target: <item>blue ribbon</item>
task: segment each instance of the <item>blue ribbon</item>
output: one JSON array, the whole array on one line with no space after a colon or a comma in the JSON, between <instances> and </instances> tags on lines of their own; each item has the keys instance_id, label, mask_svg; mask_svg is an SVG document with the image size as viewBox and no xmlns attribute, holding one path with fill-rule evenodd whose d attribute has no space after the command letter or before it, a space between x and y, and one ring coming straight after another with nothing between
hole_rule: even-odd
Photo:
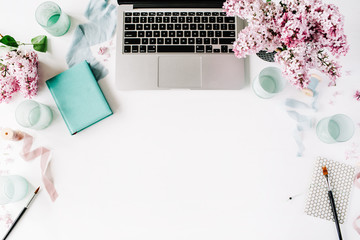
<instances>
[{"instance_id":1,"label":"blue ribbon","mask_svg":"<svg viewBox=\"0 0 360 240\"><path fill-rule=\"evenodd\" d=\"M298 146L298 150L297 155L299 157L301 157L305 148L304 147L302 139L302 132L307 129L309 129L313 127L315 122L313 118L310 118L304 115L302 115L295 111L289 110L287 112L289 116L297 122L296 130L294 131L293 136Z\"/></svg>"},{"instance_id":2,"label":"blue ribbon","mask_svg":"<svg viewBox=\"0 0 360 240\"><path fill-rule=\"evenodd\" d=\"M300 157L303 155L304 147L302 137L302 132L307 129L313 128L315 124L315 119L302 115L297 112L292 110L288 110L287 112L290 117L295 120L297 124L296 129L293 134L294 139L298 146L297 156ZM305 103L301 101L295 99L287 98L285 101L285 106L295 109L311 109L315 111L319 110L318 109L317 104L319 93L315 90L319 83L319 79L315 77L311 77L310 82L308 86L308 90L310 90L313 94L313 100L311 105Z\"/></svg>"},{"instance_id":3,"label":"blue ribbon","mask_svg":"<svg viewBox=\"0 0 360 240\"><path fill-rule=\"evenodd\" d=\"M88 23L77 26L75 30L72 43L66 57L66 61L69 67L86 60L89 64L96 79L99 80L103 78L108 74L108 70L99 62L95 58L92 54L90 47L103 42L110 40L114 34L116 29L116 8L113 4L108 4L108 0L91 0L84 15L89 21Z\"/></svg>"}]
</instances>

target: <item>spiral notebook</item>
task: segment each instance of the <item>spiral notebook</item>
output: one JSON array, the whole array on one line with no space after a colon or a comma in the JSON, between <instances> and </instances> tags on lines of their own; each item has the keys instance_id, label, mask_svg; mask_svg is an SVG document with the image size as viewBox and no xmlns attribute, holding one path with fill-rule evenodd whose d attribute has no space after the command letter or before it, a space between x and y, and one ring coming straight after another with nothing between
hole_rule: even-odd
<instances>
[{"instance_id":1,"label":"spiral notebook","mask_svg":"<svg viewBox=\"0 0 360 240\"><path fill-rule=\"evenodd\" d=\"M330 184L332 188L334 198L339 221L342 225L344 223L349 202L349 199L354 180L355 168L346 164L327 159L322 157L318 157L315 163L312 180L309 191L305 209L305 213L311 216L317 217L331 221L334 221L333 215L328 194L328 190L325 178L323 175L322 165L327 167Z\"/></svg>"},{"instance_id":2,"label":"spiral notebook","mask_svg":"<svg viewBox=\"0 0 360 240\"><path fill-rule=\"evenodd\" d=\"M90 126L111 115L112 111L91 70L87 62L84 61L46 81L48 87L63 118L69 131L73 135Z\"/></svg>"}]
</instances>

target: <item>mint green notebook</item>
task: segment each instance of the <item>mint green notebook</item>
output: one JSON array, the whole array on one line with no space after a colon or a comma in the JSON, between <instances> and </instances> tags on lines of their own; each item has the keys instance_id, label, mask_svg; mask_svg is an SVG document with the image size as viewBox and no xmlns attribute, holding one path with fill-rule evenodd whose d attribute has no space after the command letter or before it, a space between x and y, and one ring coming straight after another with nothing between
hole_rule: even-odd
<instances>
[{"instance_id":1,"label":"mint green notebook","mask_svg":"<svg viewBox=\"0 0 360 240\"><path fill-rule=\"evenodd\" d=\"M69 130L72 135L88 127L112 114L112 111L107 102L90 68L87 62L84 61L46 81L48 87L63 118Z\"/></svg>"}]
</instances>

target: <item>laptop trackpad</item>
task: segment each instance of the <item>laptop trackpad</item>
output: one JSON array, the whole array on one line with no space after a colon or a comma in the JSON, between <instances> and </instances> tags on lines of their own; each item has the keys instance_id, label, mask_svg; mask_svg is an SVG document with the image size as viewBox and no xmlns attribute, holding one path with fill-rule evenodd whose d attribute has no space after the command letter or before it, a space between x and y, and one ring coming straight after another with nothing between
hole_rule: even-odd
<instances>
[{"instance_id":1,"label":"laptop trackpad","mask_svg":"<svg viewBox=\"0 0 360 240\"><path fill-rule=\"evenodd\" d=\"M201 88L201 57L194 56L176 57L167 57L159 57L159 73L158 84L160 88Z\"/></svg>"}]
</instances>

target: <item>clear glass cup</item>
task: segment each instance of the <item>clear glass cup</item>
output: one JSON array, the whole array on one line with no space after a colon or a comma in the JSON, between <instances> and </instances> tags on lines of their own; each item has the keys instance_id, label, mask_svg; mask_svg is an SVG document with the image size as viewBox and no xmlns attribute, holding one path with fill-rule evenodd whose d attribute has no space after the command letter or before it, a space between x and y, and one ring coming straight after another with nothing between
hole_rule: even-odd
<instances>
[{"instance_id":1,"label":"clear glass cup","mask_svg":"<svg viewBox=\"0 0 360 240\"><path fill-rule=\"evenodd\" d=\"M47 32L54 36L61 36L65 34L69 29L71 24L70 19L66 13L62 11L60 7L55 3L50 1L49 1L41 3L36 10L35 15L37 21L39 25L43 27Z\"/></svg>"},{"instance_id":2,"label":"clear glass cup","mask_svg":"<svg viewBox=\"0 0 360 240\"><path fill-rule=\"evenodd\" d=\"M324 118L318 122L318 123L316 127L316 131L318 138L322 141L326 143L330 143L343 142L347 141L353 136L355 128L354 125L353 121L347 116L343 114L337 114L330 117Z\"/></svg>"},{"instance_id":3,"label":"clear glass cup","mask_svg":"<svg viewBox=\"0 0 360 240\"><path fill-rule=\"evenodd\" d=\"M18 175L10 175L8 176L0 176L0 205L1 205L22 200L28 194L29 190L29 185L28 181L24 178Z\"/></svg>"},{"instance_id":4,"label":"clear glass cup","mask_svg":"<svg viewBox=\"0 0 360 240\"><path fill-rule=\"evenodd\" d=\"M36 129L38 130L43 129L49 126L52 121L53 117L53 115L52 111L49 107L45 105L32 100L26 100L19 104L17 108L15 113L16 121L22 126L28 128Z\"/></svg>"},{"instance_id":5,"label":"clear glass cup","mask_svg":"<svg viewBox=\"0 0 360 240\"><path fill-rule=\"evenodd\" d=\"M257 77L253 80L252 87L256 95L262 98L267 99L272 97L283 90L286 85L287 82L285 78L283 77L280 69L275 67L267 67L262 70Z\"/></svg>"}]
</instances>

